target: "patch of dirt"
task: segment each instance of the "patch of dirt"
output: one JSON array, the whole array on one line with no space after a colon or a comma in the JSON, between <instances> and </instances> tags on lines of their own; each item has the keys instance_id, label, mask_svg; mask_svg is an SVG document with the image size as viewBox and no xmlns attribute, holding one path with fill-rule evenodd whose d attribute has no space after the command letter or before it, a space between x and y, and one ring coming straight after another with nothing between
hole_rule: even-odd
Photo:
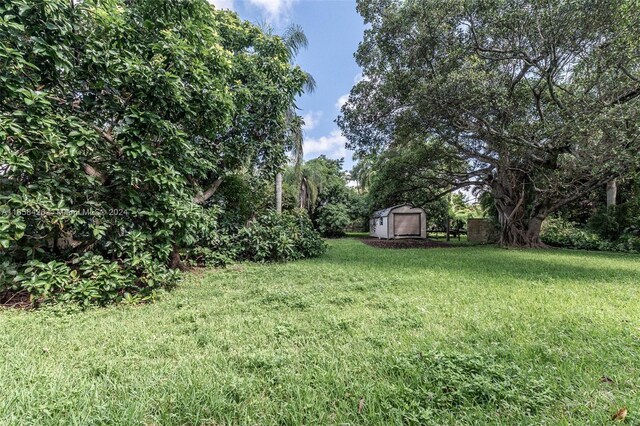
<instances>
[{"instance_id":1,"label":"patch of dirt","mask_svg":"<svg viewBox=\"0 0 640 426\"><path fill-rule=\"evenodd\" d=\"M0 292L0 308L8 308L29 309L33 307L33 303L30 299L29 295L26 291L22 291L16 292L4 291L6 292Z\"/></svg>"},{"instance_id":2,"label":"patch of dirt","mask_svg":"<svg viewBox=\"0 0 640 426\"><path fill-rule=\"evenodd\" d=\"M439 248L452 247L452 245L446 242L435 241L428 239L409 239L387 240L370 237L366 237L361 239L362 242L370 246L378 248L404 249L415 248Z\"/></svg>"}]
</instances>

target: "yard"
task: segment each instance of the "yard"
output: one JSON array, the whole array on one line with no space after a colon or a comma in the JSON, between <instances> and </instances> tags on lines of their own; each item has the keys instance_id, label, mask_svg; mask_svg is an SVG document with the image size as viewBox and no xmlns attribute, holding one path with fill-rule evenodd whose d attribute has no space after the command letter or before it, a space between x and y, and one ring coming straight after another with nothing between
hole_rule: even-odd
<instances>
[{"instance_id":1,"label":"yard","mask_svg":"<svg viewBox=\"0 0 640 426\"><path fill-rule=\"evenodd\" d=\"M354 238L330 241L330 252L319 259L274 265L243 264L220 270L193 273L179 288L152 305L120 306L74 313L51 310L32 311L0 310L0 424L118 424L122 425L323 424L605 424L620 407L629 407L626 423L640 423L640 261L639 256L556 250L536 251L475 247L394 250L369 247Z\"/></svg>"}]
</instances>

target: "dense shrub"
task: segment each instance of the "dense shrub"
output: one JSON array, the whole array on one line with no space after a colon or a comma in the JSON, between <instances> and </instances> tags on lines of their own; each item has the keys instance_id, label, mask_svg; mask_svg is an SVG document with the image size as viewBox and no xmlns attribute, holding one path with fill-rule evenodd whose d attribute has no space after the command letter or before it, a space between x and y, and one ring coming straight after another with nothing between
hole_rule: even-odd
<instances>
[{"instance_id":1,"label":"dense shrub","mask_svg":"<svg viewBox=\"0 0 640 426\"><path fill-rule=\"evenodd\" d=\"M634 253L640 251L640 237L629 234L624 234L612 241L604 239L595 233L587 229L583 229L572 223L560 218L549 218L544 222L541 234L541 241L549 246L588 250L611 251L630 252Z\"/></svg>"},{"instance_id":2,"label":"dense shrub","mask_svg":"<svg viewBox=\"0 0 640 426\"><path fill-rule=\"evenodd\" d=\"M339 237L345 234L344 230L351 222L350 212L346 205L342 203L338 203L334 204L328 204L321 207L316 211L315 220L316 228L324 237Z\"/></svg>"},{"instance_id":3,"label":"dense shrub","mask_svg":"<svg viewBox=\"0 0 640 426\"><path fill-rule=\"evenodd\" d=\"M632 201L623 204L600 208L596 212L588 221L588 228L603 238L612 241L622 238L625 234L640 235L640 204L636 201Z\"/></svg>"},{"instance_id":4,"label":"dense shrub","mask_svg":"<svg viewBox=\"0 0 640 426\"><path fill-rule=\"evenodd\" d=\"M602 238L611 240L619 237L623 231L621 223L618 216L616 206L609 207L605 207L598 210L596 212L589 220L588 224L588 228Z\"/></svg>"},{"instance_id":5,"label":"dense shrub","mask_svg":"<svg viewBox=\"0 0 640 426\"><path fill-rule=\"evenodd\" d=\"M196 247L185 252L184 255L187 263L191 266L206 267L204 266L223 267L234 261L234 252L233 247L226 247L223 249L214 249L207 247Z\"/></svg>"},{"instance_id":6,"label":"dense shrub","mask_svg":"<svg viewBox=\"0 0 640 426\"><path fill-rule=\"evenodd\" d=\"M240 260L249 260L263 262L293 260L318 256L326 252L326 245L314 228L306 212L298 210L292 213L284 213L280 214L272 213L261 216L247 226L241 229L236 238L237 253Z\"/></svg>"},{"instance_id":7,"label":"dense shrub","mask_svg":"<svg viewBox=\"0 0 640 426\"><path fill-rule=\"evenodd\" d=\"M15 0L0 3L0 142L0 255L7 268L0 273L0 301L7 292L29 293L34 301L71 301L83 304L105 304L137 294L140 299L151 297L157 288L175 283L173 269L185 266L184 253L193 257L190 262L222 264L227 260L217 222L219 215L212 197L224 179L250 168L255 179L270 180L276 169L286 161L287 115L308 76L291 62L291 53L281 38L269 34L231 12L217 10L205 0L85 1L51 0Z\"/></svg>"},{"instance_id":8,"label":"dense shrub","mask_svg":"<svg viewBox=\"0 0 640 426\"><path fill-rule=\"evenodd\" d=\"M148 253L119 263L110 261L98 255L87 254L74 260L69 264L54 260L46 262L31 260L20 266L12 265L7 262L2 265L4 271L0 275L0 295L4 292L27 292L34 306L50 302L64 302L83 306L96 305L103 305L125 301L136 302L149 300L161 289L165 289L177 283L179 277L176 271L168 270L164 265L154 261Z\"/></svg>"},{"instance_id":9,"label":"dense shrub","mask_svg":"<svg viewBox=\"0 0 640 426\"><path fill-rule=\"evenodd\" d=\"M591 232L579 228L574 224L559 218L548 218L544 223L541 235L541 240L546 244L551 246L591 250L598 250L603 241L599 236Z\"/></svg>"}]
</instances>

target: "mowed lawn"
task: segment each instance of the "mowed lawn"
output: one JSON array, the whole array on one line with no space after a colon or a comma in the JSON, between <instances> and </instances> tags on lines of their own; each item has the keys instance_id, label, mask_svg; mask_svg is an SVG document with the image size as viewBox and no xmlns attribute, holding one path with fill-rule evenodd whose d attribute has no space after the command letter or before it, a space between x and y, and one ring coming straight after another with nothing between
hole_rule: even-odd
<instances>
[{"instance_id":1,"label":"mowed lawn","mask_svg":"<svg viewBox=\"0 0 640 426\"><path fill-rule=\"evenodd\" d=\"M0 311L0 424L217 425L438 424L606 424L620 407L628 407L627 425L640 423L640 256L554 250L507 250L489 247L463 247L421 250L372 249L355 239L331 240L329 253L320 259L273 265L243 265L193 274L177 289L153 304L95 309L80 313Z\"/></svg>"}]
</instances>

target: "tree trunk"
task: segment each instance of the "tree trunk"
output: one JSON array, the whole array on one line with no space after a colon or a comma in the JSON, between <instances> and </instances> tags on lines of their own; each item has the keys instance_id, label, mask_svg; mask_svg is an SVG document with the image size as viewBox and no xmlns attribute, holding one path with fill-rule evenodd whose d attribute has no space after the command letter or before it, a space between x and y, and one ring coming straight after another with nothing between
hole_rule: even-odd
<instances>
[{"instance_id":1,"label":"tree trunk","mask_svg":"<svg viewBox=\"0 0 640 426\"><path fill-rule=\"evenodd\" d=\"M499 242L502 246L515 247L541 248L546 246L540 239L540 233L542 224L547 214L539 213L532 217L527 217L520 215L514 215L509 219L510 213L503 211L498 206L498 214L501 228Z\"/></svg>"},{"instance_id":2,"label":"tree trunk","mask_svg":"<svg viewBox=\"0 0 640 426\"><path fill-rule=\"evenodd\" d=\"M617 182L615 178L608 182L607 183L606 187L607 195L607 207L615 206L616 204L617 190Z\"/></svg>"},{"instance_id":3,"label":"tree trunk","mask_svg":"<svg viewBox=\"0 0 640 426\"><path fill-rule=\"evenodd\" d=\"M186 265L182 262L180 255L179 248L178 246L174 244L171 253L170 252L169 267L172 269L177 269L181 271L185 271L188 269Z\"/></svg>"},{"instance_id":4,"label":"tree trunk","mask_svg":"<svg viewBox=\"0 0 640 426\"><path fill-rule=\"evenodd\" d=\"M307 192L307 186L305 181L303 177L300 182L299 195L299 208L302 209L308 209L306 201L308 197Z\"/></svg>"},{"instance_id":5,"label":"tree trunk","mask_svg":"<svg viewBox=\"0 0 640 426\"><path fill-rule=\"evenodd\" d=\"M528 178L525 173L514 173L507 175L499 176L492 189L500 225L499 242L502 246L517 247L545 247L540 238L541 225L548 214L545 203L541 203L536 200L535 193L527 186Z\"/></svg>"},{"instance_id":6,"label":"tree trunk","mask_svg":"<svg viewBox=\"0 0 640 426\"><path fill-rule=\"evenodd\" d=\"M275 185L275 195L276 199L275 202L276 211L279 215L282 211L282 177L283 179L282 173L278 173L276 174Z\"/></svg>"},{"instance_id":7,"label":"tree trunk","mask_svg":"<svg viewBox=\"0 0 640 426\"><path fill-rule=\"evenodd\" d=\"M215 193L219 187L222 182L221 178L214 181L203 193L198 195L194 197L193 202L197 204L202 204L209 200Z\"/></svg>"},{"instance_id":8,"label":"tree trunk","mask_svg":"<svg viewBox=\"0 0 640 426\"><path fill-rule=\"evenodd\" d=\"M450 218L451 217L447 216L446 225L446 241L449 242L450 240Z\"/></svg>"}]
</instances>

